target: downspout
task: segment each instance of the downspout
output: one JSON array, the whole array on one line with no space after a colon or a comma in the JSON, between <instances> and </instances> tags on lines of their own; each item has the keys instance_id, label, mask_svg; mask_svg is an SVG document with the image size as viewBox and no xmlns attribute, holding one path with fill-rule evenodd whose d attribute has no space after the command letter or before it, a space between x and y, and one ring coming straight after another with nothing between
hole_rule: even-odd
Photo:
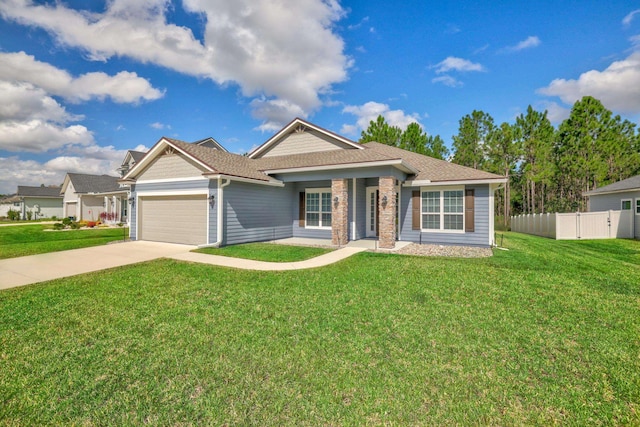
<instances>
[{"instance_id":1,"label":"downspout","mask_svg":"<svg viewBox=\"0 0 640 427\"><path fill-rule=\"evenodd\" d=\"M231 180L227 178L226 182L222 183L222 178L218 178L218 190L217 223L217 228L216 233L217 237L216 241L213 245L214 247L218 247L222 244L223 238L223 223L224 191L223 189L231 183Z\"/></svg>"}]
</instances>

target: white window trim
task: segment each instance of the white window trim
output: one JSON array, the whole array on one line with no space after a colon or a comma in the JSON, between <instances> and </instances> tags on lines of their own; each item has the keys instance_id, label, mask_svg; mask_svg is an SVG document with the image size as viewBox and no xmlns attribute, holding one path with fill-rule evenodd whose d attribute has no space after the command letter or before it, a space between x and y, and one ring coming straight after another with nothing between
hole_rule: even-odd
<instances>
[{"instance_id":1,"label":"white window trim","mask_svg":"<svg viewBox=\"0 0 640 427\"><path fill-rule=\"evenodd\" d=\"M445 186L435 187L429 186L427 187L420 187L420 220L421 232L430 233L465 234L465 229L465 190L465 186ZM463 228L460 230L454 230L444 229L444 191L462 191L463 206L462 211L462 220ZM430 229L422 228L423 222L423 215L425 214L422 209L422 192L434 192L436 191L440 192L440 229Z\"/></svg>"},{"instance_id":2,"label":"white window trim","mask_svg":"<svg viewBox=\"0 0 640 427\"><path fill-rule=\"evenodd\" d=\"M639 215L640 217L640 198L636 198L635 200L635 204L634 208L635 215Z\"/></svg>"},{"instance_id":3,"label":"white window trim","mask_svg":"<svg viewBox=\"0 0 640 427\"><path fill-rule=\"evenodd\" d=\"M305 228L309 229L332 230L332 225L326 226L322 226L322 193L327 193L332 194L331 188L305 188ZM308 224L307 215L309 212L307 208L307 193L318 193L319 195L319 226L309 226ZM331 218L333 223L333 216L332 218Z\"/></svg>"},{"instance_id":4,"label":"white window trim","mask_svg":"<svg viewBox=\"0 0 640 427\"><path fill-rule=\"evenodd\" d=\"M621 199L621 203L620 208L621 210L625 210L627 209L623 209L623 204L628 201L630 206L630 209L628 210L634 209L633 203L632 199Z\"/></svg>"}]
</instances>

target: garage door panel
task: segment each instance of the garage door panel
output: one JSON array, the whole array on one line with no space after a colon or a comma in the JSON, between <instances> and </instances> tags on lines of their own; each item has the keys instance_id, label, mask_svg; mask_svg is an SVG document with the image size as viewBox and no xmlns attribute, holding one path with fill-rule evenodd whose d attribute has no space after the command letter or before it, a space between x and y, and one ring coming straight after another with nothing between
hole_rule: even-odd
<instances>
[{"instance_id":1,"label":"garage door panel","mask_svg":"<svg viewBox=\"0 0 640 427\"><path fill-rule=\"evenodd\" d=\"M207 201L205 195L192 196L148 197L141 197L139 210L140 220L140 240L146 240L197 245L206 244L207 229Z\"/></svg>"}]
</instances>

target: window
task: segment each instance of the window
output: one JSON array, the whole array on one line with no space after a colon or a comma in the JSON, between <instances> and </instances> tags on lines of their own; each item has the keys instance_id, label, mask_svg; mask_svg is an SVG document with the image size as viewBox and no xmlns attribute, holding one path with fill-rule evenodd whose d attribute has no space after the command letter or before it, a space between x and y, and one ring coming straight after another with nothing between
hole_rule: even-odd
<instances>
[{"instance_id":1,"label":"window","mask_svg":"<svg viewBox=\"0 0 640 427\"><path fill-rule=\"evenodd\" d=\"M331 228L331 189L306 189L306 227L311 228Z\"/></svg>"},{"instance_id":2,"label":"window","mask_svg":"<svg viewBox=\"0 0 640 427\"><path fill-rule=\"evenodd\" d=\"M629 199L625 200L622 200L621 203L621 209L624 210L630 210L631 208L631 200Z\"/></svg>"},{"instance_id":3,"label":"window","mask_svg":"<svg viewBox=\"0 0 640 427\"><path fill-rule=\"evenodd\" d=\"M430 189L421 193L422 213L422 229L426 231L443 231L464 232L464 190L455 188L457 189L437 190Z\"/></svg>"},{"instance_id":4,"label":"window","mask_svg":"<svg viewBox=\"0 0 640 427\"><path fill-rule=\"evenodd\" d=\"M635 211L636 215L640 215L640 198L639 198L635 200L636 202L636 207Z\"/></svg>"}]
</instances>

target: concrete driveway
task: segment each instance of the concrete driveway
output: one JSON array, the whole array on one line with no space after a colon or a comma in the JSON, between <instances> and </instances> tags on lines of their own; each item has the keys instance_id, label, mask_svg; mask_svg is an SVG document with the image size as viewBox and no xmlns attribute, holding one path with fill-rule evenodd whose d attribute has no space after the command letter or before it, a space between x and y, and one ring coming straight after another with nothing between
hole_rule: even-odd
<instances>
[{"instance_id":1,"label":"concrete driveway","mask_svg":"<svg viewBox=\"0 0 640 427\"><path fill-rule=\"evenodd\" d=\"M186 253L195 248L195 246L145 241L131 241L133 242L115 243L106 245L37 255L0 260L0 290L65 277L126 265L147 261L163 257L169 257Z\"/></svg>"}]
</instances>

